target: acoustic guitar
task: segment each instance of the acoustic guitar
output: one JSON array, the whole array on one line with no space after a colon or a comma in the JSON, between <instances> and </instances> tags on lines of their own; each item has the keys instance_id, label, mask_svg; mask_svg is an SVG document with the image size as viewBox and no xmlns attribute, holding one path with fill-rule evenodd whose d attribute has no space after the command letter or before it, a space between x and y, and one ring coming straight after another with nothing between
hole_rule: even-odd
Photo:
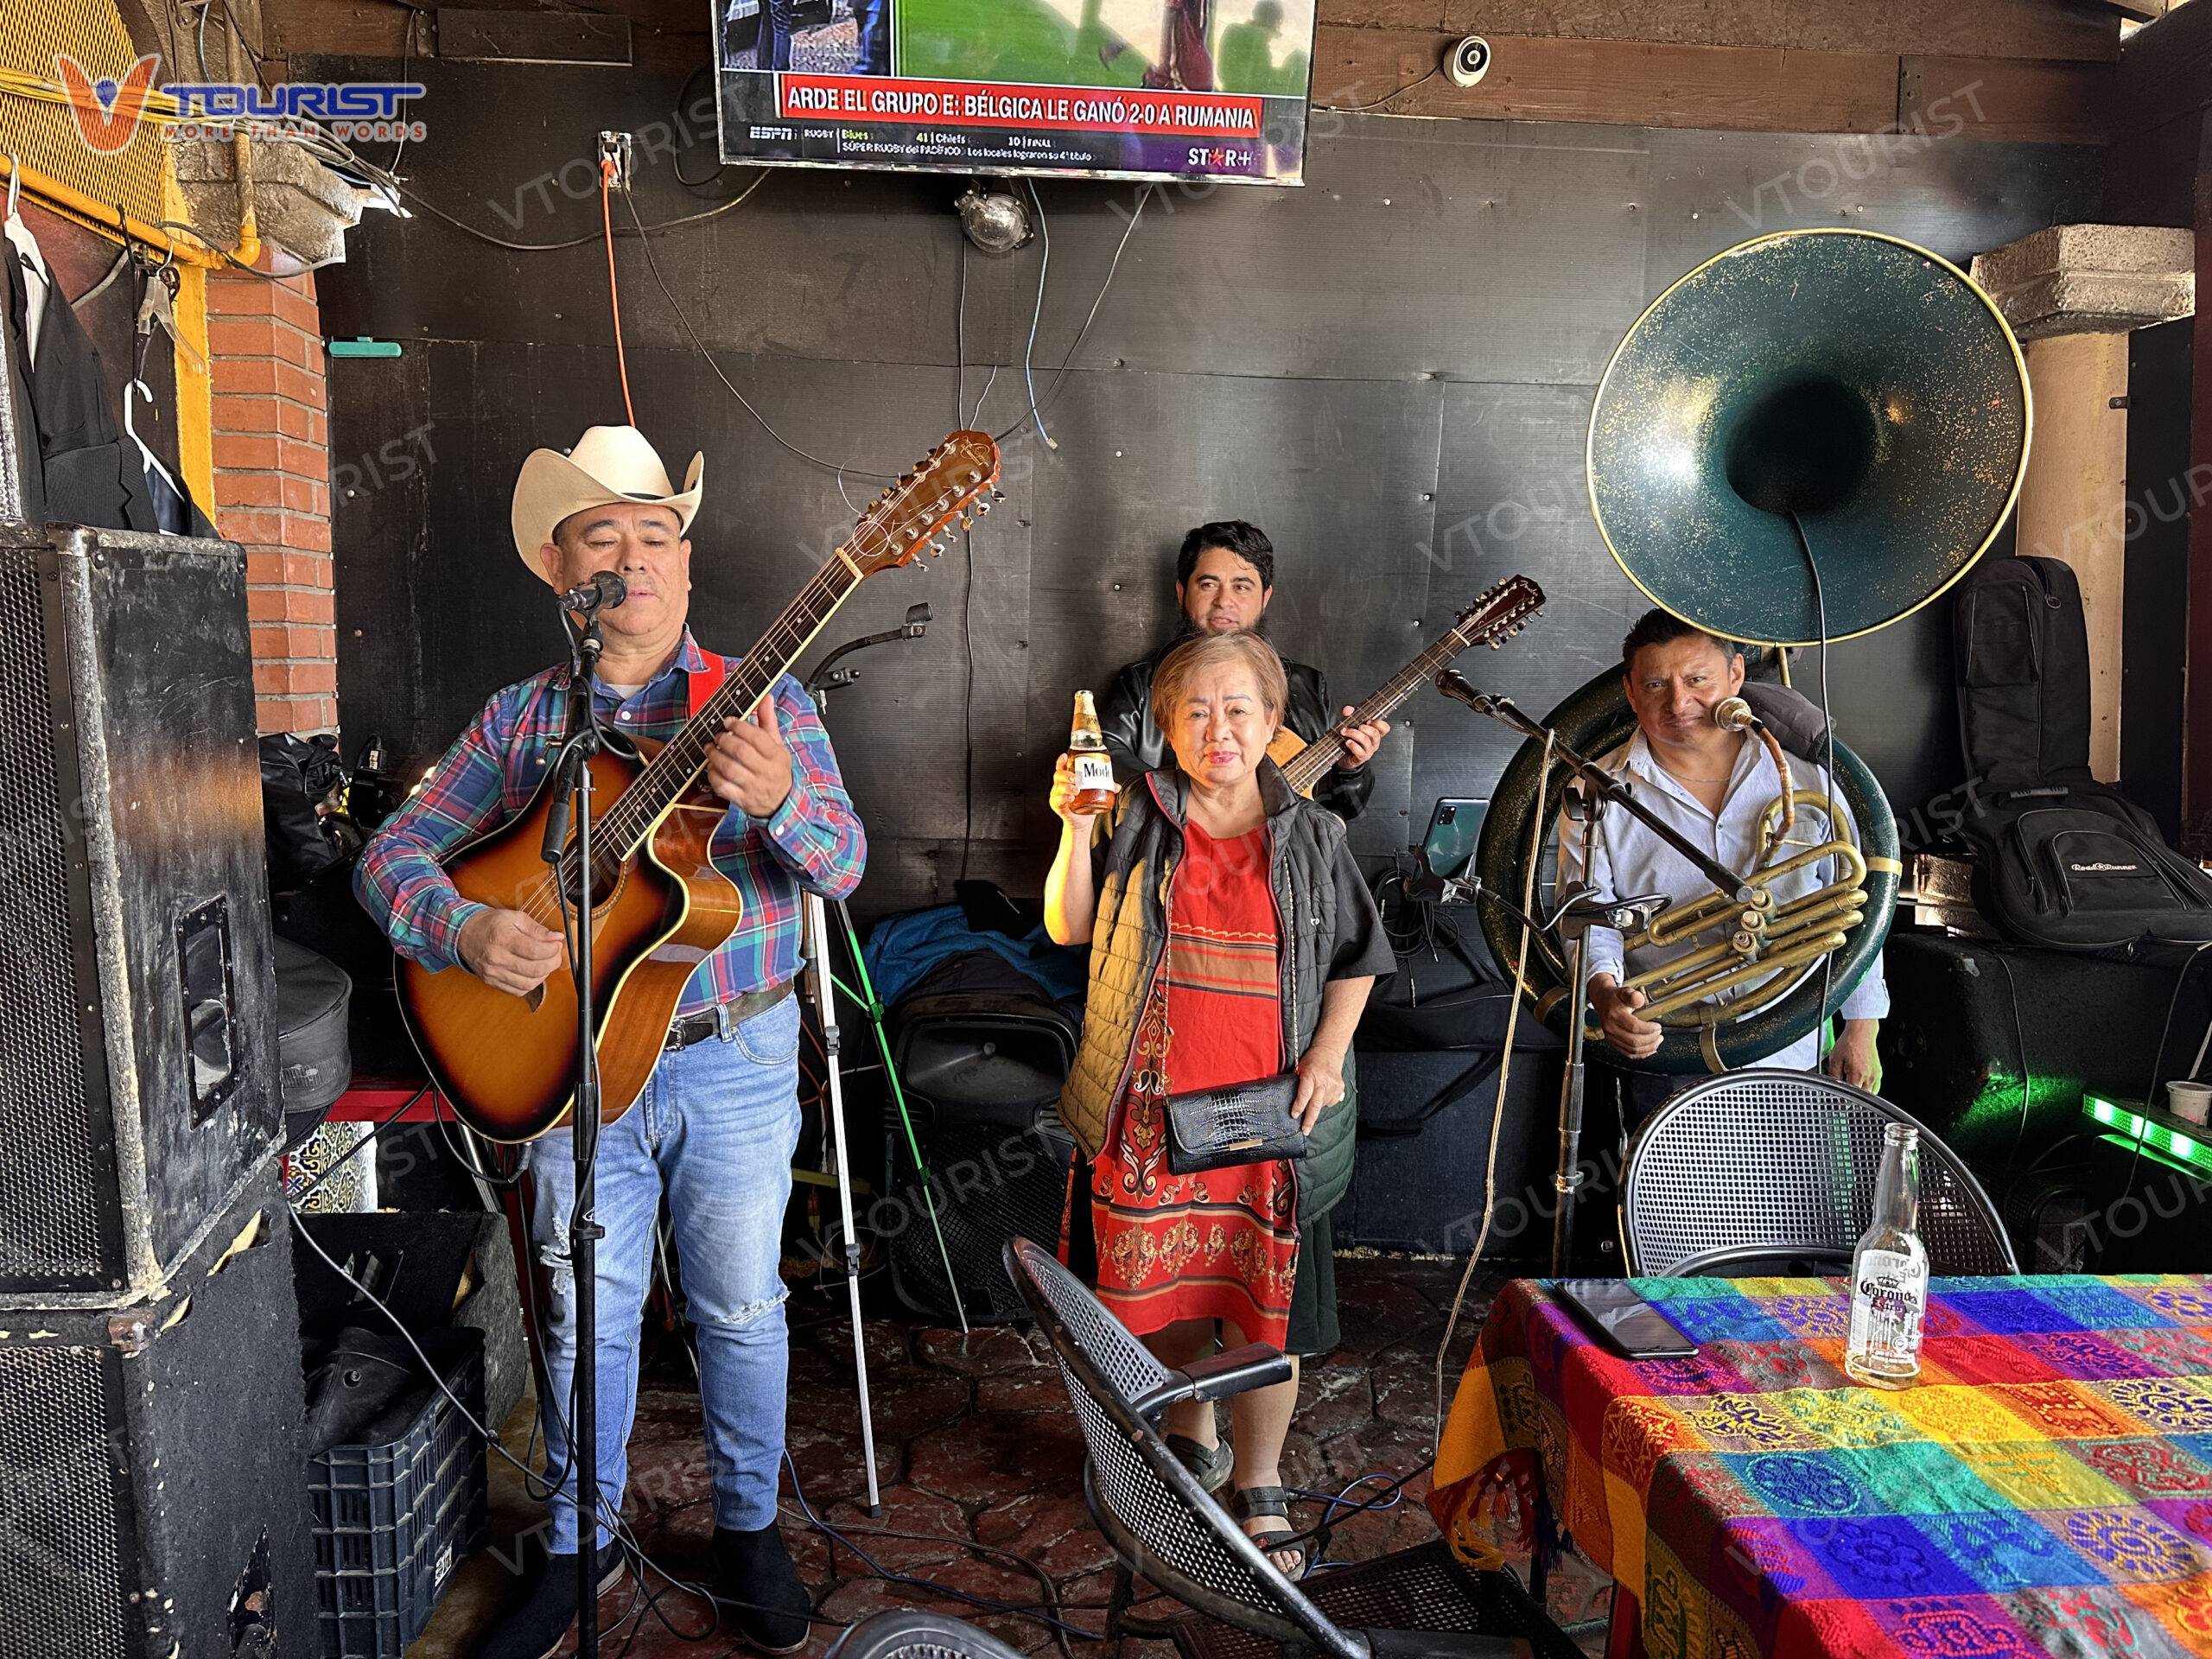
<instances>
[{"instance_id":1,"label":"acoustic guitar","mask_svg":"<svg viewBox=\"0 0 2212 1659\"><path fill-rule=\"evenodd\" d=\"M957 519L969 525L1000 474L997 447L985 433L957 430L868 506L849 537L701 709L664 745L638 740L635 760L605 749L590 762L598 810L593 829L594 968L603 1122L615 1122L638 1100L659 1058L671 1018L696 967L730 937L741 915L738 891L709 861L709 842L729 807L705 785L705 760L725 721L754 708L867 575L912 563ZM431 1076L472 1129L496 1141L529 1141L566 1121L572 1102L579 1025L572 970L565 961L539 988L523 997L496 990L464 969L436 972L402 959L397 987L407 1024ZM524 912L562 931L562 906L542 849L553 794L550 778L521 815L449 856L444 868L463 898ZM572 835L558 874L572 895L581 872Z\"/></svg>"},{"instance_id":2,"label":"acoustic guitar","mask_svg":"<svg viewBox=\"0 0 2212 1659\"><path fill-rule=\"evenodd\" d=\"M1287 727L1279 730L1267 750L1294 789L1310 798L1313 788L1345 755L1343 733L1348 728L1387 717L1460 653L1484 642L1496 649L1527 625L1546 601L1541 588L1531 579L1517 574L1483 593L1440 637L1368 699L1309 745Z\"/></svg>"}]
</instances>

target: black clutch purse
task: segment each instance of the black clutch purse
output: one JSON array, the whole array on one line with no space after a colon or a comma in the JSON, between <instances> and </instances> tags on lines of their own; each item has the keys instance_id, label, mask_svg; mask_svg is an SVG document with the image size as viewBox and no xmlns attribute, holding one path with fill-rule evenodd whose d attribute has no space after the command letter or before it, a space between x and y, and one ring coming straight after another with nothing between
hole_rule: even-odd
<instances>
[{"instance_id":1,"label":"black clutch purse","mask_svg":"<svg viewBox=\"0 0 2212 1659\"><path fill-rule=\"evenodd\" d=\"M1299 1084L1295 1071L1272 1077L1169 1096L1164 1102L1169 1170L1178 1176L1243 1164L1305 1158L1308 1150L1307 1137L1289 1113Z\"/></svg>"}]
</instances>

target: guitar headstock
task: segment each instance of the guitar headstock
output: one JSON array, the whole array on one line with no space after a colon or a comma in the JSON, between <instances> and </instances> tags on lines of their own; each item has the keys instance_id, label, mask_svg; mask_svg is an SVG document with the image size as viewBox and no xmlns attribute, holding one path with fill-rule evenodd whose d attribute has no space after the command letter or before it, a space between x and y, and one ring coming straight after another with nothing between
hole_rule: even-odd
<instances>
[{"instance_id":1,"label":"guitar headstock","mask_svg":"<svg viewBox=\"0 0 2212 1659\"><path fill-rule=\"evenodd\" d=\"M1525 575L1516 575L1487 590L1458 616L1451 630L1468 646L1487 642L1494 650L1516 633L1541 611L1546 598L1539 585Z\"/></svg>"},{"instance_id":2,"label":"guitar headstock","mask_svg":"<svg viewBox=\"0 0 2212 1659\"><path fill-rule=\"evenodd\" d=\"M912 562L925 549L933 554L944 551L938 537L957 520L966 529L998 499L994 487L1001 473L996 443L984 432L963 429L955 431L931 450L915 467L875 498L858 520L843 551L863 576Z\"/></svg>"}]
</instances>

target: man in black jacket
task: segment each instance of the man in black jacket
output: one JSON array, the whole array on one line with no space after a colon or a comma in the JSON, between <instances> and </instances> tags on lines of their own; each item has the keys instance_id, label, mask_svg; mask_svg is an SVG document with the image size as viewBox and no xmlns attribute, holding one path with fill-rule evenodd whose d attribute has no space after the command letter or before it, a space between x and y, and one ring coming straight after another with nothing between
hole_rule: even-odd
<instances>
[{"instance_id":1,"label":"man in black jacket","mask_svg":"<svg viewBox=\"0 0 2212 1659\"><path fill-rule=\"evenodd\" d=\"M1170 649L1190 633L1257 631L1272 595L1274 572L1272 544L1263 531L1244 521L1219 521L1195 527L1185 537L1177 564L1176 594L1184 631L1146 658L1122 666L1098 702L1102 729L1119 779L1123 782L1163 766L1169 749L1151 714L1151 689L1154 671ZM1345 729L1346 761L1332 769L1313 790L1313 798L1348 821L1358 816L1374 786L1367 764L1390 727L1380 720ZM1324 676L1314 667L1285 661L1289 690L1283 725L1310 744L1334 723Z\"/></svg>"}]
</instances>

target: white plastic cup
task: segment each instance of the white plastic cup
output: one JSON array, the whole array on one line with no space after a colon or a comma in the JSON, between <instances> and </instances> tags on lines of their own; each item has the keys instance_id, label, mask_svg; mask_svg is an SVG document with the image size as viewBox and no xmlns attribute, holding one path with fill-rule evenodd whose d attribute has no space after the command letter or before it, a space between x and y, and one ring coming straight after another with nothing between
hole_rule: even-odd
<instances>
[{"instance_id":1,"label":"white plastic cup","mask_svg":"<svg viewBox=\"0 0 2212 1659\"><path fill-rule=\"evenodd\" d=\"M2165 1085L2170 1109L2174 1114L2192 1123L2204 1125L2212 1116L2212 1084L2196 1082L2176 1081Z\"/></svg>"}]
</instances>

